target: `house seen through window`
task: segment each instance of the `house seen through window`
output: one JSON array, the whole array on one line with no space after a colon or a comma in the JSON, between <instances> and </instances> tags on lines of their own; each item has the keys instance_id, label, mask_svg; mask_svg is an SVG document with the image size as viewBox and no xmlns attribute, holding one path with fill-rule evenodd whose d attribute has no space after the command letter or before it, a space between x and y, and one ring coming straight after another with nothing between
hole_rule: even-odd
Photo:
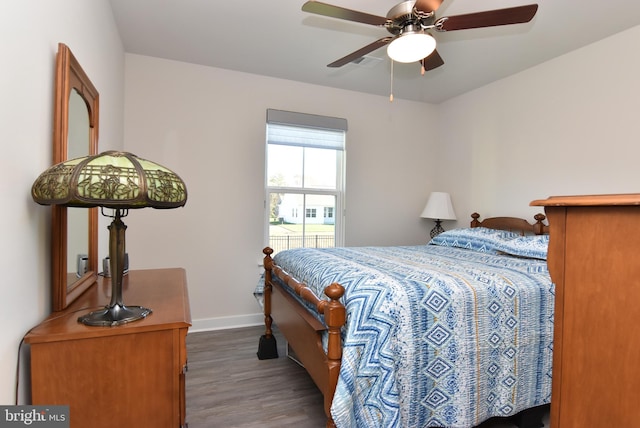
<instances>
[{"instance_id":1,"label":"house seen through window","mask_svg":"<svg viewBox=\"0 0 640 428\"><path fill-rule=\"evenodd\" d=\"M344 152L346 127L346 120L342 119L269 109L267 113L266 218L267 245L274 249L274 253L290 248L309 247L325 248L343 245L343 236L342 225L343 221L344 171Z\"/></svg>"}]
</instances>

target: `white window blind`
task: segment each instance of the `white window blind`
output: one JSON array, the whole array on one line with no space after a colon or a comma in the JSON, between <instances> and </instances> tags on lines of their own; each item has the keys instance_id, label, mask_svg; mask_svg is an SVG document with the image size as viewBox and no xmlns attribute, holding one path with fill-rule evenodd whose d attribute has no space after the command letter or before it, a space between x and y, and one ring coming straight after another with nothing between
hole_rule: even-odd
<instances>
[{"instance_id":1,"label":"white window blind","mask_svg":"<svg viewBox=\"0 0 640 428\"><path fill-rule=\"evenodd\" d=\"M347 129L347 123L346 119L277 110L267 109L267 143L274 144L338 150L344 150L345 133Z\"/></svg>"}]
</instances>

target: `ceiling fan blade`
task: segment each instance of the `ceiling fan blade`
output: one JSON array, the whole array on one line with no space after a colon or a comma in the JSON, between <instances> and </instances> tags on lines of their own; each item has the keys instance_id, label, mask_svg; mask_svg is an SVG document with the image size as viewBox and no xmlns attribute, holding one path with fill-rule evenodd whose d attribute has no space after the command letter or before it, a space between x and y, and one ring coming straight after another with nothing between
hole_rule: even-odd
<instances>
[{"instance_id":1,"label":"ceiling fan blade","mask_svg":"<svg viewBox=\"0 0 640 428\"><path fill-rule=\"evenodd\" d=\"M422 65L425 71L432 70L443 65L444 63L442 58L435 49L430 55L421 60Z\"/></svg>"},{"instance_id":2,"label":"ceiling fan blade","mask_svg":"<svg viewBox=\"0 0 640 428\"><path fill-rule=\"evenodd\" d=\"M354 52L327 65L327 67L337 68L354 61L373 51L382 47L388 44L394 37L384 37Z\"/></svg>"},{"instance_id":3,"label":"ceiling fan blade","mask_svg":"<svg viewBox=\"0 0 640 428\"><path fill-rule=\"evenodd\" d=\"M414 7L415 9L421 12L429 13L435 11L439 8L443 1L444 0L416 0Z\"/></svg>"},{"instance_id":4,"label":"ceiling fan blade","mask_svg":"<svg viewBox=\"0 0 640 428\"><path fill-rule=\"evenodd\" d=\"M435 22L435 29L438 31L448 31L487 27L513 24L529 22L535 15L538 8L538 4L530 4L530 5L466 14L440 18Z\"/></svg>"},{"instance_id":5,"label":"ceiling fan blade","mask_svg":"<svg viewBox=\"0 0 640 428\"><path fill-rule=\"evenodd\" d=\"M303 11L320 15L346 20L379 26L385 26L389 22L387 18L353 10L317 1L308 1L301 6Z\"/></svg>"}]
</instances>

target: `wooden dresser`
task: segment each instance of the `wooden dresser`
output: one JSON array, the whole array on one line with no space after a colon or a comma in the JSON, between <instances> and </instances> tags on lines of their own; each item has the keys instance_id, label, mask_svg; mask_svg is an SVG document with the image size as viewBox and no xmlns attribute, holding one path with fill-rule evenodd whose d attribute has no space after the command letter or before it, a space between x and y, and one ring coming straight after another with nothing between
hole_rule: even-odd
<instances>
[{"instance_id":1,"label":"wooden dresser","mask_svg":"<svg viewBox=\"0 0 640 428\"><path fill-rule=\"evenodd\" d=\"M640 426L640 194L557 197L532 202L531 205L544 206L550 226L550 239L548 263L552 279L556 285L553 370L551 409L551 428L615 427L628 428Z\"/></svg>"},{"instance_id":2,"label":"wooden dresser","mask_svg":"<svg viewBox=\"0 0 640 428\"><path fill-rule=\"evenodd\" d=\"M77 322L78 316L105 306L110 302L111 287L109 279L100 278L97 283L63 311L53 313L26 335L25 341L31 345L31 369L32 401L34 405L70 405L71 428L106 428L119 427L176 428L185 426L185 403L186 337L191 321L185 270L177 268L131 271L123 280L123 297L125 305L140 305L152 309L153 313L144 319L114 327L89 327Z\"/></svg>"}]
</instances>

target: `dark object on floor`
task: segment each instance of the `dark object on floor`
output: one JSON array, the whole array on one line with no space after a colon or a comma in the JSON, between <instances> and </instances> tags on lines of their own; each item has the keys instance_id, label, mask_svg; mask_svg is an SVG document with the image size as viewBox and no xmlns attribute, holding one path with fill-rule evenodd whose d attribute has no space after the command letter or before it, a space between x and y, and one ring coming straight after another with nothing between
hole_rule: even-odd
<instances>
[{"instance_id":1,"label":"dark object on floor","mask_svg":"<svg viewBox=\"0 0 640 428\"><path fill-rule=\"evenodd\" d=\"M513 417L514 423L520 428L541 428L545 426L542 420L543 416L549 411L549 405L543 405L537 407L526 409L522 411Z\"/></svg>"},{"instance_id":2,"label":"dark object on floor","mask_svg":"<svg viewBox=\"0 0 640 428\"><path fill-rule=\"evenodd\" d=\"M261 335L259 342L259 347L257 355L260 360L278 358L278 355L276 339L274 335Z\"/></svg>"}]
</instances>

